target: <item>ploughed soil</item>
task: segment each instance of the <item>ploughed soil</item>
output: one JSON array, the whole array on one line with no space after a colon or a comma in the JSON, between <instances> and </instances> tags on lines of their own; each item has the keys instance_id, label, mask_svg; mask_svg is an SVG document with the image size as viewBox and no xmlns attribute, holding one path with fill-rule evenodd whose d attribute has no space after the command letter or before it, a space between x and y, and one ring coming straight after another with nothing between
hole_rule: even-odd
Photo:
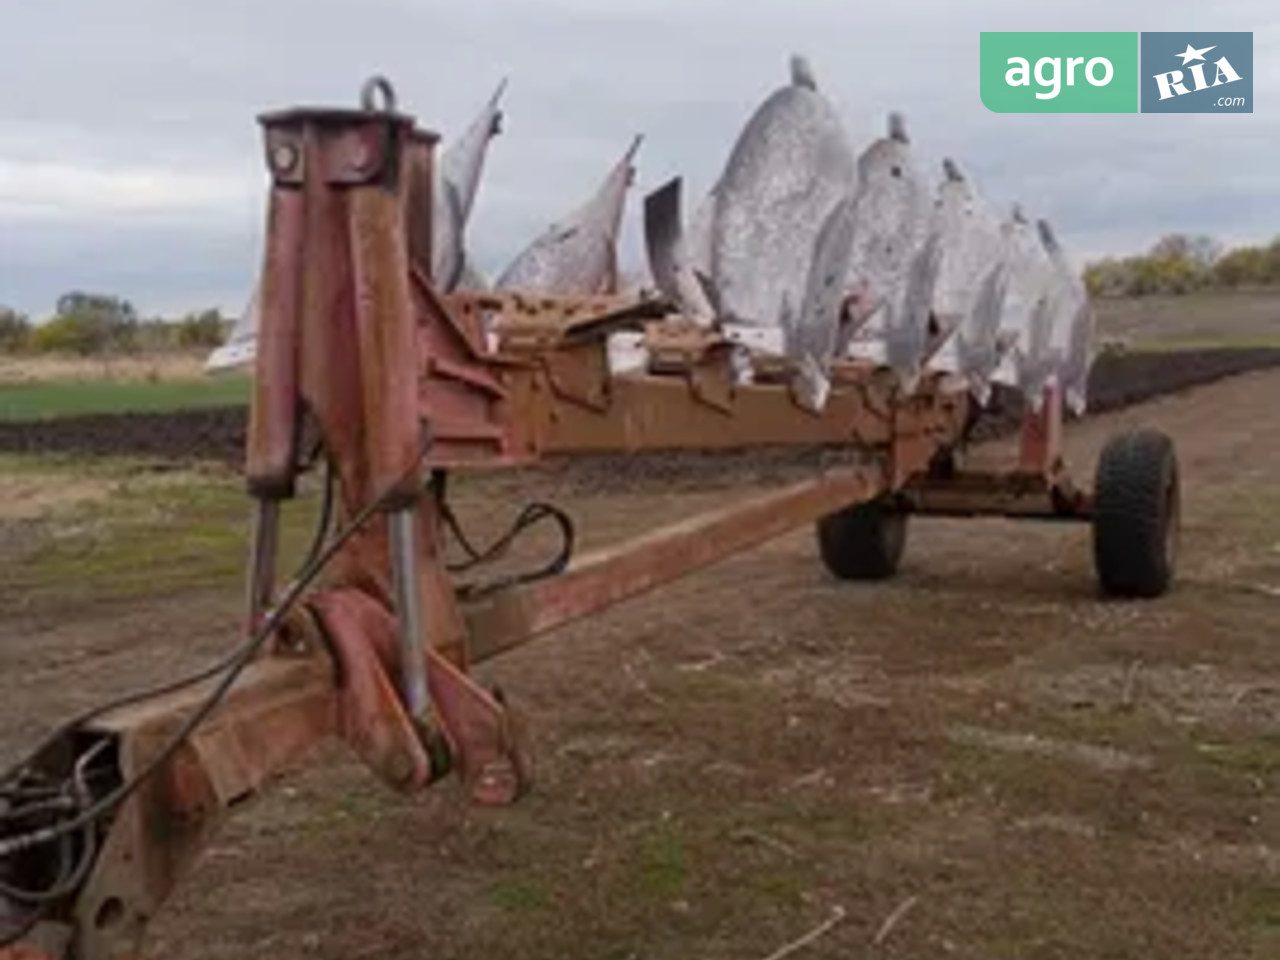
<instances>
[{"instance_id":1,"label":"ploughed soil","mask_svg":"<svg viewBox=\"0 0 1280 960\"><path fill-rule=\"evenodd\" d=\"M1179 442L1184 495L1180 583L1168 597L1146 603L1103 601L1094 588L1087 526L999 521L913 520L907 559L892 582L838 583L821 569L809 530L796 532L479 668L526 716L537 763L535 790L517 806L495 811L468 806L455 782L407 799L385 789L337 747L238 810L154 925L146 955L165 960L272 958L713 958L763 960L812 933L789 957L1255 959L1280 957L1280 371L1267 370L1082 420L1067 429L1068 458L1085 477L1107 436L1134 425L1164 428ZM211 659L232 644L240 611L240 571L231 568L198 587L118 596L111 575L33 595L0 624L0 752L7 754L68 711ZM571 511L588 548L763 490L767 469L726 469L698 484L636 489L575 481L559 471L459 482L456 505L479 539L502 528L524 499L553 499ZM230 469L193 485L188 514L157 513L128 566L161 575L192 543L211 486L238 484ZM0 602L30 593L17 562L0 563ZM87 544L101 531L89 513L57 535ZM1166 375L1135 355L1122 362L1153 379ZM977 460L1009 454L1004 440L974 450ZM1201 371L1221 360L1182 361Z\"/></svg>"},{"instance_id":2,"label":"ploughed soil","mask_svg":"<svg viewBox=\"0 0 1280 960\"><path fill-rule=\"evenodd\" d=\"M235 465L242 462L247 414L244 407L215 407L167 412L83 415L36 421L0 422L0 453L74 453L155 457L188 461L211 460ZM1093 367L1089 385L1089 408L1101 412L1240 373L1280 365L1280 347L1216 347L1211 348L1147 352L1103 353ZM1021 397L1012 391L1001 391L978 430L979 438L1003 434L1020 423Z\"/></svg>"}]
</instances>

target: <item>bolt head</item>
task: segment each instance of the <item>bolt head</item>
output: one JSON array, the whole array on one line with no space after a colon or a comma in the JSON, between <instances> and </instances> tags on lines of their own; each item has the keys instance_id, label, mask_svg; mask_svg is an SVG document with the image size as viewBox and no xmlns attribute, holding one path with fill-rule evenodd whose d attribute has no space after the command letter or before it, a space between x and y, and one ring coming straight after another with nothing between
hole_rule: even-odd
<instances>
[{"instance_id":1,"label":"bolt head","mask_svg":"<svg viewBox=\"0 0 1280 960\"><path fill-rule=\"evenodd\" d=\"M292 171L298 162L298 151L296 145L289 143L282 143L275 146L271 153L271 164L277 174L286 174Z\"/></svg>"},{"instance_id":2,"label":"bolt head","mask_svg":"<svg viewBox=\"0 0 1280 960\"><path fill-rule=\"evenodd\" d=\"M351 148L349 160L352 169L356 171L363 171L371 165L373 159L373 155L369 145L362 141L357 141Z\"/></svg>"}]
</instances>

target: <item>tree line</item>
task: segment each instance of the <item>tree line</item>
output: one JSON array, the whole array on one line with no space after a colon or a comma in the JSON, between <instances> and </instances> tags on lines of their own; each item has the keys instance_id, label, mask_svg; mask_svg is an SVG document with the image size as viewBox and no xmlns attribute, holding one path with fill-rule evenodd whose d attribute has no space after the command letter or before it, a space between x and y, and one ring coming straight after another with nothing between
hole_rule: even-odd
<instances>
[{"instance_id":1,"label":"tree line","mask_svg":"<svg viewBox=\"0 0 1280 960\"><path fill-rule=\"evenodd\" d=\"M1203 289L1236 289L1280 284L1280 237L1263 246L1242 246L1224 250L1213 238L1201 235L1172 234L1162 238L1144 255L1104 259L1088 264L1084 273L1085 283L1092 295L1098 297L1138 297L1155 294L1184 294Z\"/></svg>"},{"instance_id":2,"label":"tree line","mask_svg":"<svg viewBox=\"0 0 1280 960\"><path fill-rule=\"evenodd\" d=\"M210 349L224 343L234 322L215 308L194 312L173 320L140 318L130 300L114 295L72 291L58 298L53 316L40 323L0 304L0 354L59 353L92 356L161 352L171 350ZM1241 246L1225 251L1213 238L1203 235L1173 234L1161 238L1146 254L1120 258L1110 257L1087 264L1083 276L1090 294L1096 297L1138 297L1155 294L1184 294L1208 288L1226 289L1280 285L1280 237L1265 246Z\"/></svg>"},{"instance_id":3,"label":"tree line","mask_svg":"<svg viewBox=\"0 0 1280 960\"><path fill-rule=\"evenodd\" d=\"M215 309L194 312L174 320L141 318L129 300L117 296L74 291L59 297L53 315L41 323L33 323L30 318L10 308L0 306L0 353L12 355L27 353L54 353L87 356L122 355L213 348L224 342L233 322Z\"/></svg>"}]
</instances>

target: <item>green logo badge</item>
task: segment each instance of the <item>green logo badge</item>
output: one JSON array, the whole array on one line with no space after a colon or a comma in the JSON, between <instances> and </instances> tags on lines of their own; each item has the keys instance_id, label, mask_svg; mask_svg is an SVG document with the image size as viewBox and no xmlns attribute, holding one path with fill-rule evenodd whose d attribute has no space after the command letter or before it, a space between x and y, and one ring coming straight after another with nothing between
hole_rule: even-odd
<instances>
[{"instance_id":1,"label":"green logo badge","mask_svg":"<svg viewBox=\"0 0 1280 960\"><path fill-rule=\"evenodd\" d=\"M980 43L980 96L986 108L998 113L1129 113L1138 111L1138 32L982 32Z\"/></svg>"}]
</instances>

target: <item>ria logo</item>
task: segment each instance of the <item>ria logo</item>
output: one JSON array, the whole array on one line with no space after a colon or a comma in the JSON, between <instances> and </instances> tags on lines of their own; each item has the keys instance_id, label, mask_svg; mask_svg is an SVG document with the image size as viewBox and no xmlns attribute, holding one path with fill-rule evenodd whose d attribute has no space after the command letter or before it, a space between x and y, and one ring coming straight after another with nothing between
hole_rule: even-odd
<instances>
[{"instance_id":1,"label":"ria logo","mask_svg":"<svg viewBox=\"0 0 1280 960\"><path fill-rule=\"evenodd\" d=\"M1252 33L1145 33L1141 33L1141 112L1252 112Z\"/></svg>"},{"instance_id":2,"label":"ria logo","mask_svg":"<svg viewBox=\"0 0 1280 960\"><path fill-rule=\"evenodd\" d=\"M1242 79L1225 55L1212 63L1217 68L1212 85L1205 78L1205 54L1214 49L1214 45L1197 50L1188 44L1186 50L1179 55L1185 68L1190 63L1189 72L1194 79L1194 89L1197 91L1231 82L1237 82ZM1159 99L1164 100L1176 95L1186 95L1192 92L1184 83L1184 73L1181 69L1165 72L1154 76L1160 93ZM1191 61L1203 61L1197 63Z\"/></svg>"}]
</instances>

